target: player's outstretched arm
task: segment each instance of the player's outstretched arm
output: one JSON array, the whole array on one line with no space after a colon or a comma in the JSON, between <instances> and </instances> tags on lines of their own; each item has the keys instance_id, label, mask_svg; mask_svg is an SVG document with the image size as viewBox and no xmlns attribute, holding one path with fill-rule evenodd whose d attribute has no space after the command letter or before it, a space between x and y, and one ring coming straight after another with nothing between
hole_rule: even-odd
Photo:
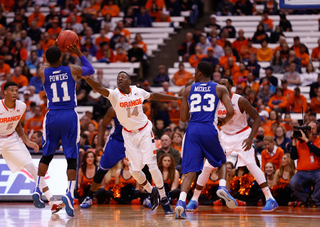
<instances>
[{"instance_id":1,"label":"player's outstretched arm","mask_svg":"<svg viewBox=\"0 0 320 227\"><path fill-rule=\"evenodd\" d=\"M75 65L70 65L72 75L75 76L79 77L84 76L89 76L95 73L95 72L91 64L82 53L79 49L76 43L72 45L69 45L66 50L67 51L72 54L76 54L80 59L83 65L82 67Z\"/></svg>"},{"instance_id":2,"label":"player's outstretched arm","mask_svg":"<svg viewBox=\"0 0 320 227\"><path fill-rule=\"evenodd\" d=\"M157 92L153 93L150 93L150 95L149 99L154 100L161 100L159 101L166 100L182 100L182 97L178 97L164 94L160 93L156 93Z\"/></svg>"},{"instance_id":3,"label":"player's outstretched arm","mask_svg":"<svg viewBox=\"0 0 320 227\"><path fill-rule=\"evenodd\" d=\"M192 86L188 86L185 90L184 92L181 106L180 119L182 122L186 122L189 121L190 117L189 109L188 98L190 93L191 87Z\"/></svg>"},{"instance_id":4,"label":"player's outstretched arm","mask_svg":"<svg viewBox=\"0 0 320 227\"><path fill-rule=\"evenodd\" d=\"M246 151L251 149L253 139L257 132L259 127L261 124L261 118L258 113L256 109L254 108L253 107L248 100L243 97L240 97L238 101L238 104L241 111L243 113L244 111L249 114L249 115L254 121L253 123L251 132L249 136L246 140L243 141L243 149Z\"/></svg>"},{"instance_id":5,"label":"player's outstretched arm","mask_svg":"<svg viewBox=\"0 0 320 227\"><path fill-rule=\"evenodd\" d=\"M107 97L109 96L109 90L103 87L101 84L94 80L90 77L82 77L92 88L102 95L102 96Z\"/></svg>"},{"instance_id":6,"label":"player's outstretched arm","mask_svg":"<svg viewBox=\"0 0 320 227\"><path fill-rule=\"evenodd\" d=\"M39 146L35 143L30 141L25 134L21 124L21 122L19 122L15 130L16 130L16 131L19 136L27 146L33 149L37 153L39 150Z\"/></svg>"},{"instance_id":7,"label":"player's outstretched arm","mask_svg":"<svg viewBox=\"0 0 320 227\"><path fill-rule=\"evenodd\" d=\"M229 92L225 86L217 85L216 89L218 97L221 100L225 107L227 112L225 118L219 118L218 121L218 125L221 126L225 125L234 115L234 111L232 103L230 99Z\"/></svg>"},{"instance_id":8,"label":"player's outstretched arm","mask_svg":"<svg viewBox=\"0 0 320 227\"><path fill-rule=\"evenodd\" d=\"M102 122L99 124L98 133L98 141L96 149L96 155L100 156L100 151L103 152L103 145L104 147L103 140L106 129L108 125L111 121L116 115L115 111L114 111L113 107L110 107L104 117Z\"/></svg>"}]
</instances>

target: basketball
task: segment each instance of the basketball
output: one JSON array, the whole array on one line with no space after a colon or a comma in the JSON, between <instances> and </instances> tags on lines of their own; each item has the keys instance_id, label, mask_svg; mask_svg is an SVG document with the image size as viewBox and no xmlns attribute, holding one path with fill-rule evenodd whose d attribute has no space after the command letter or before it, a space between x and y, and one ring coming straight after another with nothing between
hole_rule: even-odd
<instances>
[{"instance_id":1,"label":"basketball","mask_svg":"<svg viewBox=\"0 0 320 227\"><path fill-rule=\"evenodd\" d=\"M70 30L65 30L60 33L57 40L58 44L58 45L63 51L71 44L78 43L79 39L77 34L74 32Z\"/></svg>"}]
</instances>

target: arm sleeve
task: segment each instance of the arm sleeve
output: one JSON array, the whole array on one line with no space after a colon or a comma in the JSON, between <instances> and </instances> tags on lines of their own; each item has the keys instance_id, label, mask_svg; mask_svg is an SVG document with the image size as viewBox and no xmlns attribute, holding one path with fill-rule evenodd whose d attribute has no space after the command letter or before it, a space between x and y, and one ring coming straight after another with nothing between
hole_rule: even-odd
<instances>
[{"instance_id":1,"label":"arm sleeve","mask_svg":"<svg viewBox=\"0 0 320 227\"><path fill-rule=\"evenodd\" d=\"M309 149L315 156L320 157L320 148L319 148L316 146L310 141L309 142L308 140L307 145Z\"/></svg>"},{"instance_id":2,"label":"arm sleeve","mask_svg":"<svg viewBox=\"0 0 320 227\"><path fill-rule=\"evenodd\" d=\"M92 66L89 61L88 61L84 55L80 57L80 59L83 65L81 68L82 68L82 76L89 76L93 74L94 74L95 71L94 70Z\"/></svg>"},{"instance_id":3,"label":"arm sleeve","mask_svg":"<svg viewBox=\"0 0 320 227\"><path fill-rule=\"evenodd\" d=\"M292 146L290 154L291 158L291 159L295 160L299 158L298 152L297 151L297 147L296 146Z\"/></svg>"}]
</instances>

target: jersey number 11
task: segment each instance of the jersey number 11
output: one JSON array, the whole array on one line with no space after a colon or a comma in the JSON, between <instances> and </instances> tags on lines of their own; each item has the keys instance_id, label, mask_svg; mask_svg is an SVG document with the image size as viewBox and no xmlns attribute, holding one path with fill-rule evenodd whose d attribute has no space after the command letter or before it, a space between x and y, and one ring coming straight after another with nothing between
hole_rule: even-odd
<instances>
[{"instance_id":1,"label":"jersey number 11","mask_svg":"<svg viewBox=\"0 0 320 227\"><path fill-rule=\"evenodd\" d=\"M62 101L70 101L71 98L70 97L68 93L68 86L66 81L61 84L61 88L63 89L63 94ZM50 87L52 89L53 93L52 103L53 102L60 102L60 98L58 96L57 89L57 85L56 83L52 83Z\"/></svg>"}]
</instances>

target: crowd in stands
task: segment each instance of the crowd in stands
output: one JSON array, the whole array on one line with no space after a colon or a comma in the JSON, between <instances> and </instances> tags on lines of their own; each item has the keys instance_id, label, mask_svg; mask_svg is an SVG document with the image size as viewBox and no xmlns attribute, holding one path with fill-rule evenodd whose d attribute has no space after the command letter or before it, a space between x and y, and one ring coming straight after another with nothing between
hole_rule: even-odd
<instances>
[{"instance_id":1,"label":"crowd in stands","mask_svg":"<svg viewBox=\"0 0 320 227\"><path fill-rule=\"evenodd\" d=\"M301 200L306 207L305 194L301 190L303 171L310 170L318 177L320 170L320 153L310 148L314 165L306 166L305 154L300 149L306 150L307 145L300 141L292 140L293 127L312 121L316 121L316 114L320 112L320 77L316 72L317 66L312 63L320 60L320 38L316 48L310 50L301 42L299 37L294 37L294 46L289 46L283 32L295 30L285 16L292 11L280 12L280 25L275 24L267 15L279 15L277 4L274 0L266 1L264 12L259 12L249 0L232 1L223 0L218 4L217 13L211 15L207 25L203 28L196 28L194 33L187 33L185 41L179 46L178 55L182 57L177 71L171 79L165 67L160 65L152 85L162 87L165 94L175 95L171 90L170 83L181 87L179 95L183 94L184 88L194 82L194 76L186 68L186 61L194 68L200 61L209 61L215 69L211 79L218 83L222 76L231 78L236 88L235 92L247 98L260 114L262 122L254 141L255 154L261 159L261 167L265 172L268 184L279 204L285 205L296 204ZM22 121L26 134L41 146L43 119L47 110L47 101L40 77L37 72L38 67L45 61L44 53L55 41L61 30L70 29L79 34L79 46L86 57L91 61L95 59L99 62L111 63L116 62L141 62L143 75L148 71L147 46L143 41L143 35L137 33L133 42L130 38L130 32L125 28L132 27L151 27L153 22L171 22L170 16L179 16L183 10L191 12L188 21L192 26L199 17L203 16L203 0L144 0L132 0L122 6L122 1L104 0L81 1L75 0L58 0L56 5L61 7L60 12L46 1L5 1L1 1L0 14L0 76L1 90L0 97L4 98L3 87L6 81L18 82L20 97L28 106ZM145 104L147 117L154 123L154 132L156 139L158 165L165 180L167 193L173 204L179 194L179 185L184 178L180 174L182 140L187 124L180 121L180 113L181 101L162 102L146 101ZM84 81L78 80L76 88L78 106L94 106L93 112L87 111L81 119L80 160L77 194L80 202L85 197L97 168L100 154L96 154L98 126L103 115L110 106L109 101L93 90ZM120 203L143 202L147 196L144 191L134 180L128 170L128 164L125 158L106 175L101 188L96 193L97 203L116 202ZM228 188L242 205L262 205L264 196L259 187L243 188L239 183L242 179L257 187L248 170L236 170L233 162L228 162ZM227 19L225 25L217 24L217 15L256 15L261 14L261 21L252 37L247 37L243 29L232 26L232 19ZM203 204L223 205L215 194L219 177L213 172L199 200ZM66 51L62 59L63 65L80 64L79 60ZM96 79L104 86L109 88L109 82L103 77L103 69L96 69ZM299 86L310 86L310 103L301 93ZM290 113L303 113L304 118L302 123L291 119ZM148 81L136 85L150 92L154 89ZM270 64L265 69L265 77L260 77L261 62ZM49 14L45 16L40 12L40 5L51 8ZM105 144L114 126L109 124L104 136ZM9 12L14 12L14 20L8 24L5 15ZM320 202L317 186L311 201ZM124 13L124 18L116 23L111 18L119 16L120 11ZM24 16L29 6L35 10L29 17ZM320 184L320 178L311 179L313 186ZM280 43L276 49L269 48L268 43ZM283 78L280 82L274 74L283 74ZM256 49L253 44L261 43L261 48ZM319 147L318 138L313 138L317 147ZM293 159L298 160L296 169ZM252 119L248 119L248 124L252 125ZM294 86L293 91L287 87ZM232 42L228 41L237 38Z\"/></svg>"}]
</instances>

